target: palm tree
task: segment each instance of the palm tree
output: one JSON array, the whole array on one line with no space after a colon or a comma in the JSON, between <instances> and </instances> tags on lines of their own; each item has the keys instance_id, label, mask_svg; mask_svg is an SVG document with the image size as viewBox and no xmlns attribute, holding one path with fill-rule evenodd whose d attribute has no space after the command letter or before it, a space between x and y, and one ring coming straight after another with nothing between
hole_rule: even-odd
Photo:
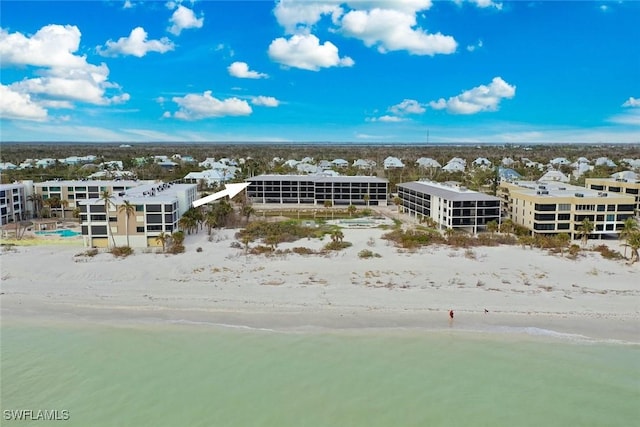
<instances>
[{"instance_id":1,"label":"palm tree","mask_svg":"<svg viewBox=\"0 0 640 427\"><path fill-rule=\"evenodd\" d=\"M65 199L61 199L63 200L60 200L61 218L65 219L65 211L66 209L69 205L69 201Z\"/></svg>"},{"instance_id":2,"label":"palm tree","mask_svg":"<svg viewBox=\"0 0 640 427\"><path fill-rule=\"evenodd\" d=\"M492 235L496 232L497 232L499 227L497 221L493 220L486 223L486 228Z\"/></svg>"},{"instance_id":3,"label":"palm tree","mask_svg":"<svg viewBox=\"0 0 640 427\"><path fill-rule=\"evenodd\" d=\"M347 213L348 212L350 217L354 215L353 214L357 212L357 207L352 204L350 204L347 209Z\"/></svg>"},{"instance_id":4,"label":"palm tree","mask_svg":"<svg viewBox=\"0 0 640 427\"><path fill-rule=\"evenodd\" d=\"M197 223L195 219L191 216L185 213L179 220L179 224L181 228L187 231L187 234L191 234L191 232L195 227L197 230Z\"/></svg>"},{"instance_id":5,"label":"palm tree","mask_svg":"<svg viewBox=\"0 0 640 427\"><path fill-rule=\"evenodd\" d=\"M367 193L368 194L364 194L363 199L367 207L369 206L370 199L370 195Z\"/></svg>"},{"instance_id":6,"label":"palm tree","mask_svg":"<svg viewBox=\"0 0 640 427\"><path fill-rule=\"evenodd\" d=\"M104 203L106 221L107 235L108 241L110 235L111 237L114 248L116 246L115 239L111 231L109 213L109 209L111 206L115 206L112 195L109 191L105 189L100 194L99 200L103 201ZM106 243L109 245L109 242Z\"/></svg>"},{"instance_id":7,"label":"palm tree","mask_svg":"<svg viewBox=\"0 0 640 427\"><path fill-rule=\"evenodd\" d=\"M248 224L250 216L255 212L254 208L249 204L244 204L241 211L243 216L246 218L246 223Z\"/></svg>"},{"instance_id":8,"label":"palm tree","mask_svg":"<svg viewBox=\"0 0 640 427\"><path fill-rule=\"evenodd\" d=\"M35 194L31 194L27 197L27 201L32 202L34 206L34 213L36 218L40 218L40 212L42 208L43 203L43 199L41 194L33 193Z\"/></svg>"},{"instance_id":9,"label":"palm tree","mask_svg":"<svg viewBox=\"0 0 640 427\"><path fill-rule=\"evenodd\" d=\"M570 243L571 239L568 233L559 233L555 238L556 242L560 249L561 253L562 257L564 253L564 250L568 245Z\"/></svg>"},{"instance_id":10,"label":"palm tree","mask_svg":"<svg viewBox=\"0 0 640 427\"><path fill-rule=\"evenodd\" d=\"M169 234L163 231L156 238L156 242L161 244L163 253L165 252L166 248L166 246L170 238Z\"/></svg>"},{"instance_id":11,"label":"palm tree","mask_svg":"<svg viewBox=\"0 0 640 427\"><path fill-rule=\"evenodd\" d=\"M515 225L511 219L505 219L500 226L500 232L502 232L508 235L512 232L513 232Z\"/></svg>"},{"instance_id":12,"label":"palm tree","mask_svg":"<svg viewBox=\"0 0 640 427\"><path fill-rule=\"evenodd\" d=\"M594 229L594 225L588 218L584 218L581 224L578 228L578 231L581 236L581 241L582 239L583 246L587 244L589 236Z\"/></svg>"},{"instance_id":13,"label":"palm tree","mask_svg":"<svg viewBox=\"0 0 640 427\"><path fill-rule=\"evenodd\" d=\"M619 234L619 239L626 240L635 232L638 230L638 223L633 217L629 217L624 221L624 225ZM626 259L626 253L627 245L623 245L625 246L624 252L624 256Z\"/></svg>"},{"instance_id":14,"label":"palm tree","mask_svg":"<svg viewBox=\"0 0 640 427\"><path fill-rule=\"evenodd\" d=\"M126 234L127 246L130 246L129 241L129 217L135 214L135 206L131 204L128 200L124 200L122 204L118 207L118 212L123 212L125 215L125 228Z\"/></svg>"},{"instance_id":15,"label":"palm tree","mask_svg":"<svg viewBox=\"0 0 640 427\"><path fill-rule=\"evenodd\" d=\"M639 251L640 247L640 230L636 230L630 234L625 243L631 248L631 264L632 264L640 259Z\"/></svg>"},{"instance_id":16,"label":"palm tree","mask_svg":"<svg viewBox=\"0 0 640 427\"><path fill-rule=\"evenodd\" d=\"M402 200L400 197L396 196L395 196L393 200L393 202L397 207L398 212L399 214L402 204Z\"/></svg>"}]
</instances>

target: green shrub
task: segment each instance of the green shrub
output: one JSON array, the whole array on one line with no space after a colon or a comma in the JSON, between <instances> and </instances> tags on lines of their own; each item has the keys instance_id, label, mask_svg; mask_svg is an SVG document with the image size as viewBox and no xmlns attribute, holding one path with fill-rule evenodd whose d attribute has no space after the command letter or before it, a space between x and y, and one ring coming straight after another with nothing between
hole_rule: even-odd
<instances>
[{"instance_id":1,"label":"green shrub","mask_svg":"<svg viewBox=\"0 0 640 427\"><path fill-rule=\"evenodd\" d=\"M372 252L371 250L365 249L363 250L361 250L358 254L359 258L361 258L366 259L375 257L376 258L380 258L381 256L380 254Z\"/></svg>"},{"instance_id":2,"label":"green shrub","mask_svg":"<svg viewBox=\"0 0 640 427\"><path fill-rule=\"evenodd\" d=\"M132 248L128 246L118 246L111 248L111 249L110 253L116 257L122 257L122 258L126 257L130 255L134 252Z\"/></svg>"},{"instance_id":3,"label":"green shrub","mask_svg":"<svg viewBox=\"0 0 640 427\"><path fill-rule=\"evenodd\" d=\"M608 246L604 245L601 245L594 247L593 250L600 253L603 258L610 260L617 260L624 259L623 255L618 252L619 251L611 250Z\"/></svg>"},{"instance_id":4,"label":"green shrub","mask_svg":"<svg viewBox=\"0 0 640 427\"><path fill-rule=\"evenodd\" d=\"M351 246L353 245L349 242L339 241L334 241L327 243L324 247L325 250L333 250L338 251L346 248Z\"/></svg>"},{"instance_id":5,"label":"green shrub","mask_svg":"<svg viewBox=\"0 0 640 427\"><path fill-rule=\"evenodd\" d=\"M167 252L171 254L175 254L184 253L185 251L185 247L183 244L173 243L167 250Z\"/></svg>"}]
</instances>

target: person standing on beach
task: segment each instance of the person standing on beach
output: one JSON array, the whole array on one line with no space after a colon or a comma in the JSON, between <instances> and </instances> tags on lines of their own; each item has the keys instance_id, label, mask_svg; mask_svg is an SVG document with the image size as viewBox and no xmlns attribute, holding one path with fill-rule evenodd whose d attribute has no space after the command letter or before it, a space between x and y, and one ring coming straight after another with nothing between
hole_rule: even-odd
<instances>
[{"instance_id":1,"label":"person standing on beach","mask_svg":"<svg viewBox=\"0 0 640 427\"><path fill-rule=\"evenodd\" d=\"M449 311L449 316L452 321L454 318L454 311L452 310Z\"/></svg>"}]
</instances>

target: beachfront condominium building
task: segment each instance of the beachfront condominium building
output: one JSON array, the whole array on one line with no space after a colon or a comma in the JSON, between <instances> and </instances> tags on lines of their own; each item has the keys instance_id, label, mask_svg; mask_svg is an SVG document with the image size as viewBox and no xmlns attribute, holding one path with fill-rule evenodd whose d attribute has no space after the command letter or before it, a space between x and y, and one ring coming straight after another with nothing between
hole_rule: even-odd
<instances>
[{"instance_id":1,"label":"beachfront condominium building","mask_svg":"<svg viewBox=\"0 0 640 427\"><path fill-rule=\"evenodd\" d=\"M456 183L439 183L428 181L416 181L398 184L398 196L400 200L400 210L422 219L429 218L441 227L453 229L465 229L475 233L491 221L498 221L500 217L500 199L494 196L470 190Z\"/></svg>"},{"instance_id":2,"label":"beachfront condominium building","mask_svg":"<svg viewBox=\"0 0 640 427\"><path fill-rule=\"evenodd\" d=\"M601 237L608 234L613 235L618 234L627 218L633 216L635 205L635 198L631 195L594 190L558 182L548 182L518 181L512 182L504 181L500 183L499 193L503 201L506 215L516 224L523 226L531 231L533 235L567 233L574 239L581 236L580 230L584 220L588 219L594 226L591 237Z\"/></svg>"},{"instance_id":3,"label":"beachfront condominium building","mask_svg":"<svg viewBox=\"0 0 640 427\"><path fill-rule=\"evenodd\" d=\"M117 194L154 181L120 180L101 181L79 180L53 180L33 184L35 194L40 196L43 206L48 208L51 216L62 218L73 218L75 209L80 206L80 202L93 199L98 199L103 191L107 191L111 194Z\"/></svg>"},{"instance_id":4,"label":"beachfront condominium building","mask_svg":"<svg viewBox=\"0 0 640 427\"><path fill-rule=\"evenodd\" d=\"M598 191L603 191L611 193L623 194L633 196L635 200L635 215L640 217L640 180L623 178L587 178L585 181L585 186L590 189Z\"/></svg>"},{"instance_id":5,"label":"beachfront condominium building","mask_svg":"<svg viewBox=\"0 0 640 427\"><path fill-rule=\"evenodd\" d=\"M107 212L104 200L96 197L86 200L77 201L80 209L81 228L85 246L92 247L123 246L139 247L160 246L157 236L164 232L168 234L178 230L178 222L181 217L192 205L197 196L197 184L189 184L155 183L142 185L114 193L110 201ZM132 207L132 212L127 213L124 207L127 201Z\"/></svg>"},{"instance_id":6,"label":"beachfront condominium building","mask_svg":"<svg viewBox=\"0 0 640 427\"><path fill-rule=\"evenodd\" d=\"M27 204L27 198L29 195L29 186L24 183L14 183L10 184L0 184L0 217L1 221L0 225L4 225L12 222L24 220L28 218L28 213L26 208Z\"/></svg>"},{"instance_id":7,"label":"beachfront condominium building","mask_svg":"<svg viewBox=\"0 0 640 427\"><path fill-rule=\"evenodd\" d=\"M269 203L322 204L329 202L333 205L360 205L387 206L388 180L376 177L362 176L332 176L310 175L259 175L246 180L251 183L247 188L247 197L255 203Z\"/></svg>"}]
</instances>

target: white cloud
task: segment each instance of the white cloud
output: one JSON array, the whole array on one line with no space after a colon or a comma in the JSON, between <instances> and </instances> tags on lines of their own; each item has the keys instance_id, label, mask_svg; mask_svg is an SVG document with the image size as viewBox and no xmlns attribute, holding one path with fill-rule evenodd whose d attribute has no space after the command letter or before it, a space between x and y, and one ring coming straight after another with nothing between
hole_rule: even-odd
<instances>
[{"instance_id":1,"label":"white cloud","mask_svg":"<svg viewBox=\"0 0 640 427\"><path fill-rule=\"evenodd\" d=\"M268 96L259 96L251 98L251 102L252 104L258 106L272 107L276 107L279 106L279 102L276 98Z\"/></svg>"},{"instance_id":2,"label":"white cloud","mask_svg":"<svg viewBox=\"0 0 640 427\"><path fill-rule=\"evenodd\" d=\"M396 115L417 114L425 113L425 108L418 101L409 99L405 99L400 103L389 108L390 112Z\"/></svg>"},{"instance_id":3,"label":"white cloud","mask_svg":"<svg viewBox=\"0 0 640 427\"><path fill-rule=\"evenodd\" d=\"M12 90L10 87L0 84L0 117L9 119L30 120L41 121L47 119L47 110L32 101L30 95Z\"/></svg>"},{"instance_id":4,"label":"white cloud","mask_svg":"<svg viewBox=\"0 0 640 427\"><path fill-rule=\"evenodd\" d=\"M482 8L487 8L492 7L497 9L498 10L502 10L503 5L501 2L497 2L492 0L467 0L471 3L475 4L477 7Z\"/></svg>"},{"instance_id":5,"label":"white cloud","mask_svg":"<svg viewBox=\"0 0 640 427\"><path fill-rule=\"evenodd\" d=\"M383 115L383 116L375 118L370 119L370 121L375 122L383 122L390 123L406 121L406 119L401 117L389 115Z\"/></svg>"},{"instance_id":6,"label":"white cloud","mask_svg":"<svg viewBox=\"0 0 640 427\"><path fill-rule=\"evenodd\" d=\"M460 6L466 1L467 2L473 4L479 8L488 8L492 7L498 10L502 10L503 6L502 2L491 0L451 0L455 3Z\"/></svg>"},{"instance_id":7,"label":"white cloud","mask_svg":"<svg viewBox=\"0 0 640 427\"><path fill-rule=\"evenodd\" d=\"M486 111L496 111L502 99L509 99L515 97L516 87L507 83L500 77L495 77L489 85L481 85L448 99L440 98L439 100L430 102L429 106L434 109L447 109L448 112L455 114L473 114Z\"/></svg>"},{"instance_id":8,"label":"white cloud","mask_svg":"<svg viewBox=\"0 0 640 427\"><path fill-rule=\"evenodd\" d=\"M261 73L255 71L249 70L248 64L244 62L237 62L232 63L228 68L229 74L234 77L241 78L254 79L267 78L268 76L267 74Z\"/></svg>"},{"instance_id":9,"label":"white cloud","mask_svg":"<svg viewBox=\"0 0 640 427\"><path fill-rule=\"evenodd\" d=\"M416 26L416 20L415 13L408 13L396 10L375 8L369 11L353 10L343 16L341 22L341 31L344 35L362 40L368 47L377 46L379 52L384 53L391 51L405 50L412 54L421 55L450 54L456 51L457 43L453 37L444 35L440 33L430 34Z\"/></svg>"},{"instance_id":10,"label":"white cloud","mask_svg":"<svg viewBox=\"0 0 640 427\"><path fill-rule=\"evenodd\" d=\"M109 71L106 65L96 66L88 64L85 69L57 68L41 71L42 77L27 79L11 84L12 88L24 93L41 96L45 99L57 99L79 101L99 105L107 105L125 102L129 100L129 95L125 93L109 97L105 95L106 90L112 88L119 88L119 86L108 82Z\"/></svg>"},{"instance_id":11,"label":"white cloud","mask_svg":"<svg viewBox=\"0 0 640 427\"><path fill-rule=\"evenodd\" d=\"M302 28L307 28L313 26L321 19L323 15L332 15L334 22L342 15L343 11L338 1L288 1L280 0L274 9L274 14L279 24L284 27L287 34L292 34Z\"/></svg>"},{"instance_id":12,"label":"white cloud","mask_svg":"<svg viewBox=\"0 0 640 427\"><path fill-rule=\"evenodd\" d=\"M123 5L123 9L129 9L134 7L135 6L132 1L128 0L125 0Z\"/></svg>"},{"instance_id":13,"label":"white cloud","mask_svg":"<svg viewBox=\"0 0 640 427\"><path fill-rule=\"evenodd\" d=\"M159 40L147 40L148 34L141 26L133 29L128 37L122 37L115 42L111 40L107 41L106 48L98 47L98 53L103 56L132 55L138 57L143 57L149 52L165 53L174 49L174 44L168 38L164 37Z\"/></svg>"},{"instance_id":14,"label":"white cloud","mask_svg":"<svg viewBox=\"0 0 640 427\"><path fill-rule=\"evenodd\" d=\"M170 19L171 25L168 30L171 33L175 35L179 35L183 29L200 28L203 26L204 18L205 17L197 18L193 10L179 4Z\"/></svg>"},{"instance_id":15,"label":"white cloud","mask_svg":"<svg viewBox=\"0 0 640 427\"><path fill-rule=\"evenodd\" d=\"M348 57L339 58L338 49L333 43L327 41L320 45L319 40L314 34L299 34L291 37L290 39L280 38L273 40L269 47L268 52L270 58L274 61L287 66L313 71L317 71L321 68L325 68L337 66L349 67L354 65L354 61Z\"/></svg>"},{"instance_id":16,"label":"white cloud","mask_svg":"<svg viewBox=\"0 0 640 427\"><path fill-rule=\"evenodd\" d=\"M80 101L100 105L106 105L123 102L129 99L129 95L121 92L119 85L108 81L109 69L104 63L99 65L89 64L84 56L80 56L73 54L79 49L81 34L76 26L48 25L43 27L30 37L18 32L10 34L5 30L0 30L0 55L3 59L3 65L32 66L38 68L32 72L38 77L24 79L10 85L12 91L27 95L32 103L49 108L72 108L68 101ZM106 92L116 92L109 97Z\"/></svg>"},{"instance_id":17,"label":"white cloud","mask_svg":"<svg viewBox=\"0 0 640 427\"><path fill-rule=\"evenodd\" d=\"M624 107L640 107L640 99L637 99L633 97L631 97L621 105Z\"/></svg>"},{"instance_id":18,"label":"white cloud","mask_svg":"<svg viewBox=\"0 0 640 427\"><path fill-rule=\"evenodd\" d=\"M609 118L608 121L614 123L621 125L625 125L640 126L640 109L633 108L624 112L620 114L615 115Z\"/></svg>"},{"instance_id":19,"label":"white cloud","mask_svg":"<svg viewBox=\"0 0 640 427\"><path fill-rule=\"evenodd\" d=\"M173 114L173 117L186 120L195 120L213 117L236 116L246 116L251 114L252 110L248 103L235 97L221 100L211 96L212 91L205 91L202 95L198 94L189 94L183 97L173 97L172 100L180 107L178 111Z\"/></svg>"},{"instance_id":20,"label":"white cloud","mask_svg":"<svg viewBox=\"0 0 640 427\"><path fill-rule=\"evenodd\" d=\"M479 41L475 44L466 46L467 51L472 52L483 47L483 42L482 40L477 40Z\"/></svg>"},{"instance_id":21,"label":"white cloud","mask_svg":"<svg viewBox=\"0 0 640 427\"><path fill-rule=\"evenodd\" d=\"M0 55L3 65L28 65L44 67L83 67L87 65L86 58L72 54L78 50L81 36L80 30L76 26L48 25L43 27L30 37L18 32L10 34L5 29L0 29Z\"/></svg>"}]
</instances>

